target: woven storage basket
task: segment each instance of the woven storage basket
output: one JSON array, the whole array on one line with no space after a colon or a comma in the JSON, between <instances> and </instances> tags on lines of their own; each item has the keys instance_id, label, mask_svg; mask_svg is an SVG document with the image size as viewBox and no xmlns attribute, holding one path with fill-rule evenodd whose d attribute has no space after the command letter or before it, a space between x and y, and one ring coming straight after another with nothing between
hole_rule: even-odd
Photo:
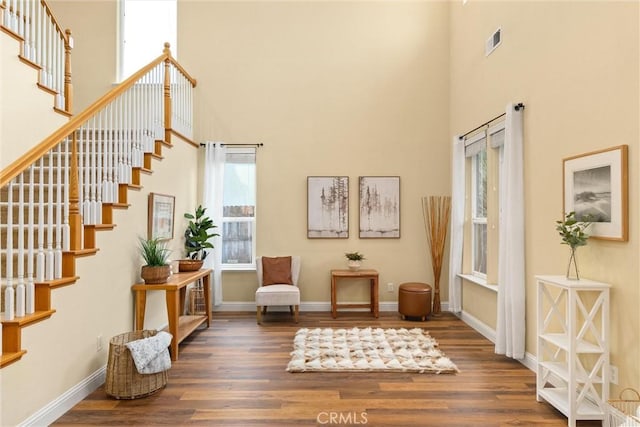
<instances>
[{"instance_id":1,"label":"woven storage basket","mask_svg":"<svg viewBox=\"0 0 640 427\"><path fill-rule=\"evenodd\" d=\"M630 388L626 388L620 392L619 399L608 400L609 406L609 427L640 427L640 415L638 417L640 405L640 393L634 389ZM627 393L627 399L623 396L626 391Z\"/></svg>"},{"instance_id":2,"label":"woven storage basket","mask_svg":"<svg viewBox=\"0 0 640 427\"><path fill-rule=\"evenodd\" d=\"M106 376L105 386L105 390L107 394L117 399L133 399L145 397L153 393L166 386L168 379L168 372L164 371L159 373L151 374L139 374L136 368L129 349L124 345L129 342L154 336L157 332L154 330L144 330L124 333L111 338L109 345L109 353Z\"/></svg>"}]
</instances>

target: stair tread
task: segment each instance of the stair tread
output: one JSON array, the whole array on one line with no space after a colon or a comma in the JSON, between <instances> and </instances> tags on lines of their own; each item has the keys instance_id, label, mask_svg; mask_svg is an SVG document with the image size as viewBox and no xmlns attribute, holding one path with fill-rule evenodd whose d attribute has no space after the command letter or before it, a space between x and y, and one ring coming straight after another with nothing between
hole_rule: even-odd
<instances>
[{"instance_id":1,"label":"stair tread","mask_svg":"<svg viewBox=\"0 0 640 427\"><path fill-rule=\"evenodd\" d=\"M20 317L15 317L14 319L10 320L5 319L3 314L0 318L3 325L13 325L21 327L24 327L28 325L45 319L49 317L57 311L51 308L51 310L39 311L35 311L34 313L30 314Z\"/></svg>"},{"instance_id":2,"label":"stair tread","mask_svg":"<svg viewBox=\"0 0 640 427\"><path fill-rule=\"evenodd\" d=\"M54 288L60 287L72 284L76 282L79 278L79 276L71 276L67 277L63 277L58 279L46 280L42 282L36 282L35 285L38 286L48 286Z\"/></svg>"},{"instance_id":3,"label":"stair tread","mask_svg":"<svg viewBox=\"0 0 640 427\"><path fill-rule=\"evenodd\" d=\"M90 249L81 249L77 250L63 251L63 254L71 254L77 257L88 256L96 254L99 250L98 248L92 248Z\"/></svg>"},{"instance_id":4,"label":"stair tread","mask_svg":"<svg viewBox=\"0 0 640 427\"><path fill-rule=\"evenodd\" d=\"M111 230L117 225L115 224L85 224L84 227L89 227L97 229L95 230L98 231L102 231Z\"/></svg>"},{"instance_id":5,"label":"stair tread","mask_svg":"<svg viewBox=\"0 0 640 427\"><path fill-rule=\"evenodd\" d=\"M27 351L26 350L22 350L18 352L14 352L4 353L0 356L0 367L3 367L8 365L20 359L23 355L27 353Z\"/></svg>"},{"instance_id":6,"label":"stair tread","mask_svg":"<svg viewBox=\"0 0 640 427\"><path fill-rule=\"evenodd\" d=\"M41 282L34 281L34 286L49 286L53 288L64 286L72 284L79 279L79 276L66 276L68 277L57 278L59 279L45 280ZM5 276L1 280L2 287L6 285L7 279ZM13 277L14 285L17 285L18 279L17 277Z\"/></svg>"}]
</instances>

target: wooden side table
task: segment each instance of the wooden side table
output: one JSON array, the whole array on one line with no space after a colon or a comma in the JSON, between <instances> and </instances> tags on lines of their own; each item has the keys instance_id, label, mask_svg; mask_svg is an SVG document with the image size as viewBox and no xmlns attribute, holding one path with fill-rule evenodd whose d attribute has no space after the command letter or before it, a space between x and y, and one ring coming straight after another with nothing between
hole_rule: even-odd
<instances>
[{"instance_id":1,"label":"wooden side table","mask_svg":"<svg viewBox=\"0 0 640 427\"><path fill-rule=\"evenodd\" d=\"M332 317L337 318L337 308L369 308L374 317L378 319L379 313L378 285L379 275L377 270L370 269L356 270L345 270L335 269L331 271L331 299ZM337 304L336 286L339 279L370 279L370 304Z\"/></svg>"},{"instance_id":2,"label":"wooden side table","mask_svg":"<svg viewBox=\"0 0 640 427\"><path fill-rule=\"evenodd\" d=\"M144 283L136 283L131 287L135 294L135 330L144 330L144 323L147 291L165 291L169 330L173 336L170 347L172 361L178 360L178 344L199 326L206 322L207 329L210 325L211 318L210 299L210 275L213 269L201 269L197 271L177 273L171 275L166 283L148 285ZM181 315L184 305L186 293L186 286L202 277L203 285L206 313L202 315Z\"/></svg>"}]
</instances>

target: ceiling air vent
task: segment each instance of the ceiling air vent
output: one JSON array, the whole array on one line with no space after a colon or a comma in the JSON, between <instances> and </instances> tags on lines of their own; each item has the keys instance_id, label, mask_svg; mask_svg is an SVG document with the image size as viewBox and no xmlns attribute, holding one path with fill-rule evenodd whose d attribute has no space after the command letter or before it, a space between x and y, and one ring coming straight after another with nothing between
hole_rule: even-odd
<instances>
[{"instance_id":1,"label":"ceiling air vent","mask_svg":"<svg viewBox=\"0 0 640 427\"><path fill-rule=\"evenodd\" d=\"M499 27L487 40L485 46L485 56L487 56L493 52L501 43L501 30Z\"/></svg>"}]
</instances>

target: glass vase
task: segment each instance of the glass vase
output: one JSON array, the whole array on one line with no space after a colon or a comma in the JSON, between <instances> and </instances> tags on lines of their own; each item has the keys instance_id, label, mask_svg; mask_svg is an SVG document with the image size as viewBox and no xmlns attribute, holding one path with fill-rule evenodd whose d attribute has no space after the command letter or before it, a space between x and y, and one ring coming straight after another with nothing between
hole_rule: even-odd
<instances>
[{"instance_id":1,"label":"glass vase","mask_svg":"<svg viewBox=\"0 0 640 427\"><path fill-rule=\"evenodd\" d=\"M578 280L580 279L579 275L579 271L577 263L576 252L577 254L577 248L571 248L571 251L567 271L566 278L570 280Z\"/></svg>"}]
</instances>

